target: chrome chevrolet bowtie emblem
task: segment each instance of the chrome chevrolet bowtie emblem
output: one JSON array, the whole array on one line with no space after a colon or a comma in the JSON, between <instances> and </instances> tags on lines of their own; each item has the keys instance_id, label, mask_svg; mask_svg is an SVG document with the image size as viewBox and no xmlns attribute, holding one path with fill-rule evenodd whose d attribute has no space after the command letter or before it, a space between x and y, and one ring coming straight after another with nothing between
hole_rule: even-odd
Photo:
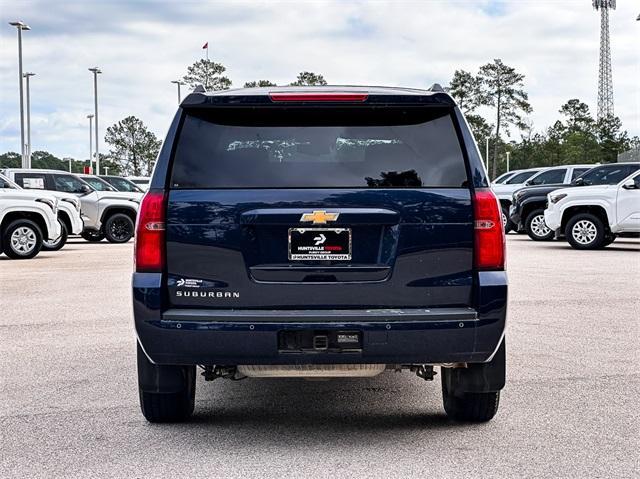
<instances>
[{"instance_id":1,"label":"chrome chevrolet bowtie emblem","mask_svg":"<svg viewBox=\"0 0 640 479\"><path fill-rule=\"evenodd\" d=\"M303 213L299 221L304 222L311 222L314 224L325 224L330 221L335 221L339 218L339 213L328 213L323 210L315 211L311 213Z\"/></svg>"}]
</instances>

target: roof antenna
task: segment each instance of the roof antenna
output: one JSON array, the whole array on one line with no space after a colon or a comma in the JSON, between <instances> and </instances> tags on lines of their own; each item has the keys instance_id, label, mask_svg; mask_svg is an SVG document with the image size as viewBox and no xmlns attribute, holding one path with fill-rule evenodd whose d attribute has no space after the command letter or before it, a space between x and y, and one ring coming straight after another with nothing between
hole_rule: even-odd
<instances>
[{"instance_id":1,"label":"roof antenna","mask_svg":"<svg viewBox=\"0 0 640 479\"><path fill-rule=\"evenodd\" d=\"M205 93L206 91L206 90L202 84L197 84L194 89L193 92L196 93Z\"/></svg>"},{"instance_id":2,"label":"roof antenna","mask_svg":"<svg viewBox=\"0 0 640 479\"><path fill-rule=\"evenodd\" d=\"M434 83L429 89L428 87L428 91L437 92L444 92L444 90L442 86L438 83Z\"/></svg>"}]
</instances>

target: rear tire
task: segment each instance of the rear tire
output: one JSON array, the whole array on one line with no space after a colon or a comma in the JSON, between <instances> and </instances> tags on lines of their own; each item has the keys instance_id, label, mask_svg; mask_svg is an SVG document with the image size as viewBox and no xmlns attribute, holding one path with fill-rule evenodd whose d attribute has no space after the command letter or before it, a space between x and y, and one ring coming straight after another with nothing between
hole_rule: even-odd
<instances>
[{"instance_id":1,"label":"rear tire","mask_svg":"<svg viewBox=\"0 0 640 479\"><path fill-rule=\"evenodd\" d=\"M42 249L46 251L58 251L66 244L68 236L68 232L66 227L64 223L59 220L61 228L61 233L60 237L56 240L52 241L43 241Z\"/></svg>"},{"instance_id":2,"label":"rear tire","mask_svg":"<svg viewBox=\"0 0 640 479\"><path fill-rule=\"evenodd\" d=\"M7 257L14 259L29 259L34 257L41 251L43 236L41 231L37 224L30 220L24 219L19 219L10 223L4 230L2 234L2 241L3 251Z\"/></svg>"},{"instance_id":3,"label":"rear tire","mask_svg":"<svg viewBox=\"0 0 640 479\"><path fill-rule=\"evenodd\" d=\"M151 363L138 343L138 366L139 398L142 413L148 422L157 423L182 422L188 419L193 413L195 404L196 376L196 366L174 366L158 365ZM143 382L147 377L152 377L159 392L145 391L143 387ZM171 387L169 392L160 392L168 383ZM149 388L148 384L144 387Z\"/></svg>"},{"instance_id":4,"label":"rear tire","mask_svg":"<svg viewBox=\"0 0 640 479\"><path fill-rule=\"evenodd\" d=\"M548 241L553 239L554 235L554 231L547 227L544 218L544 209L537 209L530 213L525 220L525 229L528 236L535 241Z\"/></svg>"},{"instance_id":5,"label":"rear tire","mask_svg":"<svg viewBox=\"0 0 640 479\"><path fill-rule=\"evenodd\" d=\"M105 237L106 236L102 233L98 231L90 230L86 230L81 233L82 238L90 242L98 242L102 241Z\"/></svg>"},{"instance_id":6,"label":"rear tire","mask_svg":"<svg viewBox=\"0 0 640 479\"><path fill-rule=\"evenodd\" d=\"M126 243L133 237L135 225L129 216L123 213L115 213L106 220L104 227L104 233L107 240L111 243Z\"/></svg>"},{"instance_id":7,"label":"rear tire","mask_svg":"<svg viewBox=\"0 0 640 479\"><path fill-rule=\"evenodd\" d=\"M570 245L574 248L582 250L597 249L605 246L605 239L606 233L604 224L600 218L590 213L579 213L572 217L568 222L565 229L565 236Z\"/></svg>"},{"instance_id":8,"label":"rear tire","mask_svg":"<svg viewBox=\"0 0 640 479\"><path fill-rule=\"evenodd\" d=\"M474 393L467 393L457 396L448 390L443 375L442 386L444 409L449 417L457 421L464 422L486 422L492 419L497 412L499 404L500 392Z\"/></svg>"}]
</instances>

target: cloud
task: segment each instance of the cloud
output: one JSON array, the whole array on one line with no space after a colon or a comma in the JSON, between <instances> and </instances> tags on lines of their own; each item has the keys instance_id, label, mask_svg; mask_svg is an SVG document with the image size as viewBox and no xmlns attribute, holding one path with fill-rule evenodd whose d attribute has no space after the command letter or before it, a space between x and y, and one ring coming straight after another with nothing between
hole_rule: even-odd
<instances>
[{"instance_id":1,"label":"cloud","mask_svg":"<svg viewBox=\"0 0 640 479\"><path fill-rule=\"evenodd\" d=\"M456 68L476 71L479 66L497 57L526 75L525 85L534 109L533 119L536 129L544 129L558 118L557 110L568 98L580 98L596 110L599 16L585 1L523 2L476 1L368 2L260 2L78 1L52 2L36 0L22 2L0 0L0 99L0 151L19 150L18 81L15 31L6 22L20 18L34 29L24 33L24 69L38 73L31 81L33 149L46 149L60 156L86 157L88 153L87 114L93 112L93 83L87 68L98 64L104 72L99 78L100 132L103 138L106 127L133 113L162 138L176 109L176 90L170 81L184 75L187 66L202 56L201 45L208 40L211 58L224 64L235 87L247 81L265 78L280 84L290 83L302 69L322 73L331 84L369 84L426 87L435 81L446 85ZM640 134L638 86L639 69L638 46L640 28L632 2L618 2L618 9L611 14L611 23L616 111L631 134Z\"/></svg>"}]
</instances>

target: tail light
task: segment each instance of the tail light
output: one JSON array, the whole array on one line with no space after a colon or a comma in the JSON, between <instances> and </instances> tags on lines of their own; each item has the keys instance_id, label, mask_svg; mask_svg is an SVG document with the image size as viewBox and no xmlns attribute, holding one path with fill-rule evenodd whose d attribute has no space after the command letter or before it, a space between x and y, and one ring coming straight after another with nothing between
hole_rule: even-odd
<instances>
[{"instance_id":1,"label":"tail light","mask_svg":"<svg viewBox=\"0 0 640 479\"><path fill-rule=\"evenodd\" d=\"M269 94L271 101L276 102L363 102L367 100L369 94L360 92L321 92L314 91L310 92L285 92L277 93L273 92Z\"/></svg>"},{"instance_id":2,"label":"tail light","mask_svg":"<svg viewBox=\"0 0 640 479\"><path fill-rule=\"evenodd\" d=\"M135 270L138 272L161 272L164 266L165 258L166 194L161 191L148 191L143 198L140 206L136 228L135 245Z\"/></svg>"},{"instance_id":3,"label":"tail light","mask_svg":"<svg viewBox=\"0 0 640 479\"><path fill-rule=\"evenodd\" d=\"M477 269L482 270L504 270L505 260L505 239L500 205L494 193L489 189L480 189L475 191L474 198L474 211L475 251L474 264Z\"/></svg>"}]
</instances>

